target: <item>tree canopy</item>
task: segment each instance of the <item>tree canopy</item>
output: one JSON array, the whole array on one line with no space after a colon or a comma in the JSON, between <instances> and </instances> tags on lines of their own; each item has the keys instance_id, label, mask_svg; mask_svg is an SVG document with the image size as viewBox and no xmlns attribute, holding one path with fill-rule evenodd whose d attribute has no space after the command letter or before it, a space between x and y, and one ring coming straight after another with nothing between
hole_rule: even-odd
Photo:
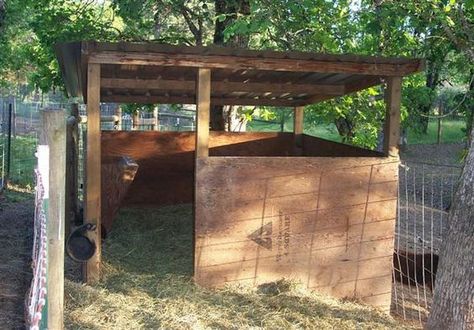
<instances>
[{"instance_id":1,"label":"tree canopy","mask_svg":"<svg viewBox=\"0 0 474 330\"><path fill-rule=\"evenodd\" d=\"M436 100L461 100L466 104L472 101L472 96L465 98L459 97L472 87L474 55L474 0L440 0L410 1L358 0L338 0L334 1L316 0L235 0L229 1L139 0L83 0L0 0L0 81L6 90L20 84L45 91L63 87L53 50L56 42L85 40L114 41L119 40L161 42L176 44L200 45L219 44L258 49L297 50L336 53L350 53L372 55L421 57L426 59L426 73L404 79L403 116L405 123L426 131L428 116L434 114ZM356 97L348 96L308 107L305 119L308 123L334 122L345 139L364 146L374 147L377 140L378 128L383 117L383 106L380 100L380 89L368 89ZM455 86L456 93L438 97L450 86ZM468 111L465 107L459 106L460 111Z\"/></svg>"}]
</instances>

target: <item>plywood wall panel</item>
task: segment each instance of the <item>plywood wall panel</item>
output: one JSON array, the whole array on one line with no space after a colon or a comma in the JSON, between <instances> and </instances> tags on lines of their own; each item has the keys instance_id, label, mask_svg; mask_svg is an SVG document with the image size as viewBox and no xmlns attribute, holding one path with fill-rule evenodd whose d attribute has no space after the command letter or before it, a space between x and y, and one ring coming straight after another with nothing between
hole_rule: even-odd
<instances>
[{"instance_id":1,"label":"plywood wall panel","mask_svg":"<svg viewBox=\"0 0 474 330\"><path fill-rule=\"evenodd\" d=\"M373 295L384 295L391 287L385 286L387 271L391 269L391 256L393 252L394 221L396 214L396 193L398 161L386 158L349 158L211 157L197 162L196 219L196 252L195 267L196 281L203 286L220 286L229 281L246 281L255 285L284 278L296 279L308 286L341 297L357 297L380 303L386 307L390 300L373 299ZM374 290L370 290L371 280L374 284ZM244 269L236 269L244 264Z\"/></svg>"},{"instance_id":2,"label":"plywood wall panel","mask_svg":"<svg viewBox=\"0 0 474 330\"><path fill-rule=\"evenodd\" d=\"M334 156L343 157L380 157L384 155L378 152L357 147L349 145L339 143L327 140L304 134L303 135L303 155L313 157L336 157Z\"/></svg>"},{"instance_id":3,"label":"plywood wall panel","mask_svg":"<svg viewBox=\"0 0 474 330\"><path fill-rule=\"evenodd\" d=\"M189 203L193 202L195 135L193 132L125 131L102 131L102 160L109 158L127 156L135 160L139 166L137 174L123 203L128 206L156 206ZM289 156L293 150L293 133L253 132L238 133L232 132L210 132L209 147L210 156L244 155L249 156ZM245 189L249 192L259 193L258 189L237 185L228 185L233 189ZM226 193L235 194L231 190Z\"/></svg>"}]
</instances>

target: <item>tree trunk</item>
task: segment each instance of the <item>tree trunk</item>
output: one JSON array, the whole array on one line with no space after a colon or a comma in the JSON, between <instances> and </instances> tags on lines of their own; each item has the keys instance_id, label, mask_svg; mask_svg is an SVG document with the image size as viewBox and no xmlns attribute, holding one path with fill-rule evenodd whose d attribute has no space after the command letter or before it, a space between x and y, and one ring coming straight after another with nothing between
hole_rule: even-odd
<instances>
[{"instance_id":1,"label":"tree trunk","mask_svg":"<svg viewBox=\"0 0 474 330\"><path fill-rule=\"evenodd\" d=\"M462 173L459 185L456 192L448 218L448 230L446 235L443 239L443 247L440 254L440 262L437 275L432 308L427 325L427 329L474 329L474 199L474 130L471 130L471 143Z\"/></svg>"},{"instance_id":2,"label":"tree trunk","mask_svg":"<svg viewBox=\"0 0 474 330\"><path fill-rule=\"evenodd\" d=\"M353 128L353 124L351 120L345 117L338 117L340 118L336 118L334 122L338 131L339 134L342 138L343 142L347 142L351 140L354 136Z\"/></svg>"},{"instance_id":3,"label":"tree trunk","mask_svg":"<svg viewBox=\"0 0 474 330\"><path fill-rule=\"evenodd\" d=\"M216 15L226 15L226 18L221 21L216 19L213 43L217 45L231 46L233 47L246 48L248 47L249 37L241 35L234 36L226 41L224 33L226 28L234 22L238 15L250 15L250 4L249 0L215 0L215 7ZM225 118L236 113L231 109L226 109L222 106L212 106L210 113L210 124L211 130L231 130L232 124L226 126L226 123L231 123L235 122L235 118Z\"/></svg>"},{"instance_id":4,"label":"tree trunk","mask_svg":"<svg viewBox=\"0 0 474 330\"><path fill-rule=\"evenodd\" d=\"M439 83L439 68L434 65L436 64L428 64L426 79L426 87L428 88L434 93ZM427 134L428 129L429 117L430 111L432 107L432 103L421 106L419 110L421 115L419 118L420 127L423 134Z\"/></svg>"}]
</instances>

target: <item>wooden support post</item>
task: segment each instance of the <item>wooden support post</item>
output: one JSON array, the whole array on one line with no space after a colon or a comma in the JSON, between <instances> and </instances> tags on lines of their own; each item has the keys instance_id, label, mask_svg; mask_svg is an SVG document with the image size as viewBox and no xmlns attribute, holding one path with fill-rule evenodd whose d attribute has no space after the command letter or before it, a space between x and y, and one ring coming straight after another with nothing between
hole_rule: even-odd
<instances>
[{"instance_id":1,"label":"wooden support post","mask_svg":"<svg viewBox=\"0 0 474 330\"><path fill-rule=\"evenodd\" d=\"M66 160L66 116L64 111L60 110L45 110L41 112L42 127L39 139L39 148L42 147L46 149L46 159L41 161L47 164L45 169L48 177L43 177L45 189L44 194L44 198L48 201L47 210L47 246L48 261L47 270L48 274L47 279L47 319L48 329L63 329L64 284L64 259L65 237L65 182Z\"/></svg>"},{"instance_id":2,"label":"wooden support post","mask_svg":"<svg viewBox=\"0 0 474 330\"><path fill-rule=\"evenodd\" d=\"M67 120L66 145L66 190L65 203L66 225L65 230L67 235L69 235L71 226L77 224L76 220L79 213L78 198L78 166L79 144L79 133L78 124L80 120L79 115L79 108L77 103L73 103L71 109L71 114Z\"/></svg>"},{"instance_id":3,"label":"wooden support post","mask_svg":"<svg viewBox=\"0 0 474 330\"><path fill-rule=\"evenodd\" d=\"M115 130L122 130L122 109L120 105L117 105L116 109L115 110L115 116L117 116L117 122L116 120Z\"/></svg>"},{"instance_id":4,"label":"wooden support post","mask_svg":"<svg viewBox=\"0 0 474 330\"><path fill-rule=\"evenodd\" d=\"M100 65L94 64L88 64L87 94L87 140L86 153L85 208L85 223L90 223L96 226L95 231L88 231L88 237L96 244L96 252L92 258L85 263L84 272L84 280L90 284L97 282L100 278L101 250L101 151L100 111Z\"/></svg>"},{"instance_id":5,"label":"wooden support post","mask_svg":"<svg viewBox=\"0 0 474 330\"><path fill-rule=\"evenodd\" d=\"M196 158L208 157L209 153L209 124L210 116L211 74L211 69L200 68L198 72L196 96L197 112L196 137Z\"/></svg>"},{"instance_id":6,"label":"wooden support post","mask_svg":"<svg viewBox=\"0 0 474 330\"><path fill-rule=\"evenodd\" d=\"M158 131L159 131L159 121L158 110L158 106L155 106L153 110L153 130Z\"/></svg>"},{"instance_id":7,"label":"wooden support post","mask_svg":"<svg viewBox=\"0 0 474 330\"><path fill-rule=\"evenodd\" d=\"M384 153L389 156L393 156L398 157L399 150L400 124L400 115L401 95L402 77L387 77L387 87L385 91L386 112L385 116L384 137Z\"/></svg>"},{"instance_id":8,"label":"wooden support post","mask_svg":"<svg viewBox=\"0 0 474 330\"><path fill-rule=\"evenodd\" d=\"M132 130L139 130L139 128L140 112L137 110L133 113L132 118Z\"/></svg>"},{"instance_id":9,"label":"wooden support post","mask_svg":"<svg viewBox=\"0 0 474 330\"><path fill-rule=\"evenodd\" d=\"M304 107L295 107L294 110L294 133L295 151L296 155L301 155L303 146L302 143L302 136L304 128Z\"/></svg>"}]
</instances>

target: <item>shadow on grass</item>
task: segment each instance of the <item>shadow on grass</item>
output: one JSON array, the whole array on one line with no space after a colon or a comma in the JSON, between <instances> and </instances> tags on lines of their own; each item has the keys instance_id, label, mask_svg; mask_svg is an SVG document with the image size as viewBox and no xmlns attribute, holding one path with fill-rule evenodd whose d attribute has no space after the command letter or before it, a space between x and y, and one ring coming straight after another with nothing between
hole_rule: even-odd
<instances>
[{"instance_id":1,"label":"shadow on grass","mask_svg":"<svg viewBox=\"0 0 474 330\"><path fill-rule=\"evenodd\" d=\"M317 293L304 291L296 284L282 280L256 289L236 285L217 290L209 290L196 286L192 280L192 205L183 205L151 210L140 210L130 209L122 211L109 238L104 245L103 281L96 287L84 286L70 282L66 283L67 310L66 314L67 326L71 328L94 329L155 329L159 328L176 329L192 329L213 328L226 329L259 328L284 329L293 328L342 329L365 328L403 328L385 314L369 307L350 302L342 302Z\"/></svg>"}]
</instances>

